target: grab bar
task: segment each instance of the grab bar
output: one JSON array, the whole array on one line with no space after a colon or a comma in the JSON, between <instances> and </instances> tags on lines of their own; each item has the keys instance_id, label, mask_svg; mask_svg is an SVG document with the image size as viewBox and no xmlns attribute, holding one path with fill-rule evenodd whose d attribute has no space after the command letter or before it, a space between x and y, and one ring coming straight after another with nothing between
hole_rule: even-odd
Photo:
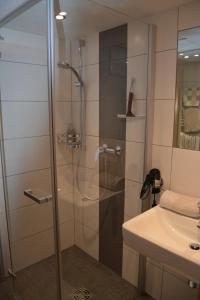
<instances>
[{"instance_id":1,"label":"grab bar","mask_svg":"<svg viewBox=\"0 0 200 300\"><path fill-rule=\"evenodd\" d=\"M32 190L30 189L24 191L24 195L31 199L32 200L39 204L43 204L48 202L52 200L52 195L39 196L35 195L34 194Z\"/></svg>"}]
</instances>

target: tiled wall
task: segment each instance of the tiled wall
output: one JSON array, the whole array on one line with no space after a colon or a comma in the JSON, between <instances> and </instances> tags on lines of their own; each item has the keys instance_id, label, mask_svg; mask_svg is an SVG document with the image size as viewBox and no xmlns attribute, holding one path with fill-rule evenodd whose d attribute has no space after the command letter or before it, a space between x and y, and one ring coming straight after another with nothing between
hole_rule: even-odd
<instances>
[{"instance_id":1,"label":"tiled wall","mask_svg":"<svg viewBox=\"0 0 200 300\"><path fill-rule=\"evenodd\" d=\"M74 172L74 190L75 212L75 244L91 256L98 260L99 256L99 184L99 162L97 158L95 161L95 154L99 144L99 34L98 32L88 36L85 40L85 45L82 49L83 59L82 77L84 82L84 94L86 101L86 116L85 139L86 151L81 153L81 157L80 166L77 174L77 161L79 158L79 151L75 152L73 156ZM72 83L72 119L76 129L80 134L80 89L76 87ZM79 43L77 40L71 42L72 54L72 63L75 67L79 66L80 61L79 50ZM93 199L95 201L83 201L77 188L77 179L78 177L81 193ZM75 78L71 80L74 82Z\"/></svg>"},{"instance_id":2,"label":"tiled wall","mask_svg":"<svg viewBox=\"0 0 200 300\"><path fill-rule=\"evenodd\" d=\"M126 121L122 119L122 122L126 122L126 153L125 176L126 181L125 194L125 206L124 219L127 220L141 212L141 201L139 198L139 194L143 178L143 164L144 150L145 128L145 120L147 73L148 30L147 25L140 22L129 22L128 27L127 88L127 97L129 91L131 78L135 77L135 84L134 89L135 93L134 112L137 115L143 115L144 118ZM99 144L99 46L99 32L86 39L86 45L84 49L84 57L83 78L86 88L86 159L82 158L83 164L79 175L82 182L81 188L83 192L92 197L98 199L99 195L103 196L103 190L99 191L98 182L99 173L98 166L98 161L94 161L95 151ZM75 231L75 243L90 255L97 259L99 258L99 238L98 234L99 226L99 202L83 202L75 187L75 218L76 222ZM137 286L138 262L138 254L124 244L123 249L122 277ZM77 88L72 87L72 95L73 119L78 130L80 125L79 120L80 98ZM77 41L72 42L72 61L74 65L78 65L79 59Z\"/></svg>"},{"instance_id":3,"label":"tiled wall","mask_svg":"<svg viewBox=\"0 0 200 300\"><path fill-rule=\"evenodd\" d=\"M143 179L144 155L145 129L146 102L147 84L147 64L148 42L148 26L140 22L132 22L128 24L128 51L127 68L128 66L127 75L128 73L127 82L127 98L130 87L131 79L135 78L134 89L134 94L135 100L133 104L133 111L136 116L139 115L144 117L139 119L129 120L126 121L126 153L125 176L125 199L124 220L126 221L141 213L141 200L139 197L141 186ZM124 244L123 249L123 277L135 286L137 286L138 276L138 268L139 258L138 253Z\"/></svg>"},{"instance_id":4,"label":"tiled wall","mask_svg":"<svg viewBox=\"0 0 200 300\"><path fill-rule=\"evenodd\" d=\"M7 29L2 29L1 34L4 38L0 45L0 50L2 54L0 62L0 75L5 154L9 203L10 227L12 255L15 271L19 270L40 260L53 254L54 250L53 231L53 216L52 203L41 205L36 204L32 201L23 195L23 191L28 188L35 189L39 189L49 194L51 193L49 128L49 118L47 78L47 62L46 37ZM58 173L59 195L60 218L61 240L62 248L66 248L74 244L73 227L73 210L72 187L71 193L68 193L71 177L70 172L72 160L72 156L68 155L66 161L66 153L65 149L58 149ZM58 93L56 95L58 100L56 105L58 118L57 127L58 132L65 125L63 115L63 101L67 100ZM59 87L58 92L63 91ZM1 234L5 235L5 231Z\"/></svg>"},{"instance_id":5,"label":"tiled wall","mask_svg":"<svg viewBox=\"0 0 200 300\"><path fill-rule=\"evenodd\" d=\"M178 9L171 10L161 14L150 17L144 21L157 25L156 50L156 65L155 84L154 107L154 126L152 152L152 167L156 167L160 169L163 177L165 189L170 189L174 191L198 197L200 196L199 183L200 170L199 172L200 152L173 148L173 132L174 114L176 78L177 35L178 31L200 25L199 15L200 7L200 2L195 2L188 5L183 6ZM147 282L146 286L147 292L156 299L168 300L169 299L182 299L189 300L196 299L196 291L188 288L187 283L187 279L169 269L149 260L147 267Z\"/></svg>"}]
</instances>

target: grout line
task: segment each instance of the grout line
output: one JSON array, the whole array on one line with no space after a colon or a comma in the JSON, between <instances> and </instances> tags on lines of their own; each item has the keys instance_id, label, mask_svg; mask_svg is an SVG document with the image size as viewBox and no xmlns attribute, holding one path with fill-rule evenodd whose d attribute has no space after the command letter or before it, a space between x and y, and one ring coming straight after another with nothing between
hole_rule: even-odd
<instances>
[{"instance_id":1,"label":"grout line","mask_svg":"<svg viewBox=\"0 0 200 300\"><path fill-rule=\"evenodd\" d=\"M50 165L49 167L40 169L25 171L26 172L17 173L5 176L8 178L14 176L23 175L31 173L43 171L47 170L51 170Z\"/></svg>"},{"instance_id":2,"label":"grout line","mask_svg":"<svg viewBox=\"0 0 200 300\"><path fill-rule=\"evenodd\" d=\"M133 55L128 56L128 54L126 59L128 59L128 60L133 58L142 57L142 56L147 57L148 55L148 53L145 53L144 51L144 53ZM128 48L127 49L128 51Z\"/></svg>"},{"instance_id":3,"label":"grout line","mask_svg":"<svg viewBox=\"0 0 200 300\"><path fill-rule=\"evenodd\" d=\"M48 100L3 100L0 102L5 103L11 103L9 102L14 103L28 103L26 102L30 103L28 102L35 103L48 103Z\"/></svg>"},{"instance_id":4,"label":"grout line","mask_svg":"<svg viewBox=\"0 0 200 300\"><path fill-rule=\"evenodd\" d=\"M19 137L7 138L3 138L4 141L12 141L17 140L28 139L32 139L45 137L49 137L51 135L43 134L45 135L31 136Z\"/></svg>"},{"instance_id":5,"label":"grout line","mask_svg":"<svg viewBox=\"0 0 200 300\"><path fill-rule=\"evenodd\" d=\"M47 64L43 64L33 63L27 62L15 61L3 59L0 59L0 62L13 63L18 64L22 64L34 66L46 67L47 69Z\"/></svg>"},{"instance_id":6,"label":"grout line","mask_svg":"<svg viewBox=\"0 0 200 300\"><path fill-rule=\"evenodd\" d=\"M152 146L155 146L169 148L173 148L173 145L170 146L166 145L156 144L152 143Z\"/></svg>"},{"instance_id":7,"label":"grout line","mask_svg":"<svg viewBox=\"0 0 200 300\"><path fill-rule=\"evenodd\" d=\"M130 179L125 177L125 182L127 180L128 181L136 183L141 185L142 183L142 182L135 180Z\"/></svg>"},{"instance_id":8,"label":"grout line","mask_svg":"<svg viewBox=\"0 0 200 300\"><path fill-rule=\"evenodd\" d=\"M51 227L47 227L46 229L39 231L38 232L27 236L16 240L12 240L11 242L12 244L26 240L28 240L30 238L36 237L36 236L46 232L53 231L53 223ZM61 226L72 221L74 221L73 217L72 219L67 220L69 221L60 222L59 225L59 231L61 230L60 227ZM53 232L52 235L53 237Z\"/></svg>"},{"instance_id":9,"label":"grout line","mask_svg":"<svg viewBox=\"0 0 200 300\"><path fill-rule=\"evenodd\" d=\"M168 49L160 50L156 50L155 53L158 54L160 53L173 51L177 51L177 48L170 48Z\"/></svg>"}]
</instances>

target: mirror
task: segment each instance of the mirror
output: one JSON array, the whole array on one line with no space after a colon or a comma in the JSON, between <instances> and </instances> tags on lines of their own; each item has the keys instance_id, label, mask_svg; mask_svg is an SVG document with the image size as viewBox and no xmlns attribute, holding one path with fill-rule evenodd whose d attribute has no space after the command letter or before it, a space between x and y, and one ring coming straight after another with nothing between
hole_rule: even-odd
<instances>
[{"instance_id":1,"label":"mirror","mask_svg":"<svg viewBox=\"0 0 200 300\"><path fill-rule=\"evenodd\" d=\"M200 150L200 27L196 27L188 30L180 31L178 39L177 70L176 100L175 113L174 140L174 147L193 150Z\"/></svg>"}]
</instances>

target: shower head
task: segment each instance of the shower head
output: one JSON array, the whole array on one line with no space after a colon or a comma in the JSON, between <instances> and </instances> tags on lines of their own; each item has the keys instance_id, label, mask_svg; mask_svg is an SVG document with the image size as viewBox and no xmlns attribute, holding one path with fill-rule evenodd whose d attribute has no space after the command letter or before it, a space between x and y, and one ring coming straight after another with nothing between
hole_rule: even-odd
<instances>
[{"instance_id":1,"label":"shower head","mask_svg":"<svg viewBox=\"0 0 200 300\"><path fill-rule=\"evenodd\" d=\"M77 70L68 63L66 62L62 62L57 64L58 66L58 67L66 69L70 69L74 74L78 80L79 86L83 86L83 82L82 79Z\"/></svg>"}]
</instances>

